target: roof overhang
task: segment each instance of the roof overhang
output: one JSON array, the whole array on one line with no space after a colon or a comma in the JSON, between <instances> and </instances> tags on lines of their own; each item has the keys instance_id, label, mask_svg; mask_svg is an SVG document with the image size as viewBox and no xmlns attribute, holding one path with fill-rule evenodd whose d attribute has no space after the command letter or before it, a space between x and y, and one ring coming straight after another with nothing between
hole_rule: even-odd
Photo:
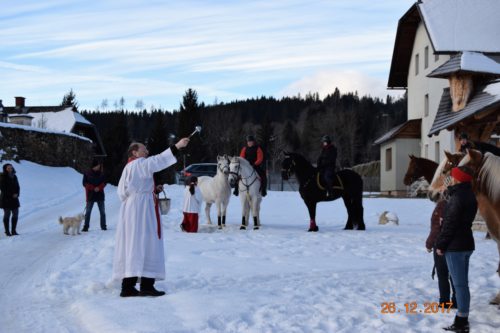
<instances>
[{"instance_id":1,"label":"roof overhang","mask_svg":"<svg viewBox=\"0 0 500 333\"><path fill-rule=\"evenodd\" d=\"M374 141L373 145L378 145L393 139L400 139L404 138L419 139L421 138L421 125L422 119L412 119L391 129L386 133Z\"/></svg>"}]
</instances>

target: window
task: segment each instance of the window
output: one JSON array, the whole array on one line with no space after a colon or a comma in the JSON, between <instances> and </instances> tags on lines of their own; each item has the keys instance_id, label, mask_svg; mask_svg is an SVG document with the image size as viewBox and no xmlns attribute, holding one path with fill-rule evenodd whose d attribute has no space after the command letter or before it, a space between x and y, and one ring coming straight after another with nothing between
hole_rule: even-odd
<instances>
[{"instance_id":1,"label":"window","mask_svg":"<svg viewBox=\"0 0 500 333\"><path fill-rule=\"evenodd\" d=\"M434 56L435 60L436 63L439 59L439 54L435 54L435 58Z\"/></svg>"},{"instance_id":2,"label":"window","mask_svg":"<svg viewBox=\"0 0 500 333\"><path fill-rule=\"evenodd\" d=\"M419 54L416 54L415 57L415 75L418 75L419 71Z\"/></svg>"},{"instance_id":3,"label":"window","mask_svg":"<svg viewBox=\"0 0 500 333\"><path fill-rule=\"evenodd\" d=\"M390 171L392 168L392 148L387 148L385 152L385 160L386 164L385 169L386 171Z\"/></svg>"},{"instance_id":4,"label":"window","mask_svg":"<svg viewBox=\"0 0 500 333\"><path fill-rule=\"evenodd\" d=\"M428 144L425 144L424 149L424 157L427 158L428 158L428 149L429 151L428 146Z\"/></svg>"},{"instance_id":5,"label":"window","mask_svg":"<svg viewBox=\"0 0 500 333\"><path fill-rule=\"evenodd\" d=\"M438 140L436 143L435 141L435 162L439 163L440 161L440 144Z\"/></svg>"},{"instance_id":6,"label":"window","mask_svg":"<svg viewBox=\"0 0 500 333\"><path fill-rule=\"evenodd\" d=\"M424 58L424 69L427 69L429 65L429 47L427 46L425 47Z\"/></svg>"},{"instance_id":7,"label":"window","mask_svg":"<svg viewBox=\"0 0 500 333\"><path fill-rule=\"evenodd\" d=\"M429 114L429 96L427 93L424 98L424 115L426 118Z\"/></svg>"}]
</instances>

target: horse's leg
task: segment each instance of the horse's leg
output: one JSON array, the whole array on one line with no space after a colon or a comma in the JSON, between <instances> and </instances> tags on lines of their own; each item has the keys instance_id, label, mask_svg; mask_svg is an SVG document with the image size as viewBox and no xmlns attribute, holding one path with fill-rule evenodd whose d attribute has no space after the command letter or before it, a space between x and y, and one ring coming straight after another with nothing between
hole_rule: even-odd
<instances>
[{"instance_id":1,"label":"horse's leg","mask_svg":"<svg viewBox=\"0 0 500 333\"><path fill-rule=\"evenodd\" d=\"M495 297L490 301L490 304L496 305L500 305L500 290ZM497 244L499 255L500 258L500 240L496 240L497 242ZM499 263L498 267L497 272L500 276L500 261L499 259Z\"/></svg>"},{"instance_id":2,"label":"horse's leg","mask_svg":"<svg viewBox=\"0 0 500 333\"><path fill-rule=\"evenodd\" d=\"M221 207L222 203L220 201L216 201L217 212L218 226L219 229L222 229L222 225L221 212Z\"/></svg>"},{"instance_id":3,"label":"horse's leg","mask_svg":"<svg viewBox=\"0 0 500 333\"><path fill-rule=\"evenodd\" d=\"M252 204L252 213L254 221L254 230L258 230L260 226L259 209L260 201L257 195L256 195L253 200L251 204Z\"/></svg>"},{"instance_id":4,"label":"horse's leg","mask_svg":"<svg viewBox=\"0 0 500 333\"><path fill-rule=\"evenodd\" d=\"M347 211L348 217L344 230L350 230L354 229L353 220L353 213L354 215L353 209L353 205L352 198L346 194L344 192L344 196L343 194L342 198Z\"/></svg>"},{"instance_id":5,"label":"horse's leg","mask_svg":"<svg viewBox=\"0 0 500 333\"><path fill-rule=\"evenodd\" d=\"M308 209L310 217L310 226L308 230L308 232L317 232L319 229L315 222L316 206L317 203L315 202L306 202L306 205Z\"/></svg>"},{"instance_id":6,"label":"horse's leg","mask_svg":"<svg viewBox=\"0 0 500 333\"><path fill-rule=\"evenodd\" d=\"M205 212L207 220L207 224L212 224L210 216L210 212L211 206L212 204L207 202L205 208Z\"/></svg>"},{"instance_id":7,"label":"horse's leg","mask_svg":"<svg viewBox=\"0 0 500 333\"><path fill-rule=\"evenodd\" d=\"M246 228L248 221L248 205L246 201L245 195L241 194L243 195L240 195L240 199L242 207L242 222L240 228L240 230L246 230Z\"/></svg>"},{"instance_id":8,"label":"horse's leg","mask_svg":"<svg viewBox=\"0 0 500 333\"><path fill-rule=\"evenodd\" d=\"M222 227L225 227L226 225L226 212L228 203L227 202L223 202L221 203L222 209L221 213L222 215L222 219L221 224L222 222Z\"/></svg>"},{"instance_id":9,"label":"horse's leg","mask_svg":"<svg viewBox=\"0 0 500 333\"><path fill-rule=\"evenodd\" d=\"M362 194L362 189L358 194L357 192L354 198L353 197L352 208L352 212L354 216L354 220L357 227L356 229L359 230L366 230L366 227L364 221L364 210L362 202L363 199Z\"/></svg>"}]
</instances>

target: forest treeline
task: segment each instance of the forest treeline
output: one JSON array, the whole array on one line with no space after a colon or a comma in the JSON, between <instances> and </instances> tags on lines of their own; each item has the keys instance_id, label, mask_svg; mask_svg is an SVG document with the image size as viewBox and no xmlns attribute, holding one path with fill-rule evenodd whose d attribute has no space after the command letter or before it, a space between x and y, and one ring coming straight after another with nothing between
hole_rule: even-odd
<instances>
[{"instance_id":1,"label":"forest treeline","mask_svg":"<svg viewBox=\"0 0 500 333\"><path fill-rule=\"evenodd\" d=\"M151 155L158 153L180 138L189 135L197 125L203 126L201 133L194 136L189 146L182 154L182 160L176 167L180 169L185 165L200 162L214 162L217 155L227 154L232 155L238 154L245 141L245 136L253 133L267 154L268 165L271 170L279 170L282 150L299 152L314 163L320 149L320 138L326 134L331 136L338 149L338 167L347 167L379 159L379 147L373 145L374 140L395 126L406 121L406 96L395 100L389 96L384 100L368 96L359 97L357 93L346 93L342 95L338 89L321 100L318 94L277 99L273 97L265 97L208 105L198 102L197 91L188 88L178 111L171 111L156 109L139 111L118 110L105 112L81 110L82 115L97 126L108 156L105 160L105 166L111 183L116 183L126 160L125 156L127 147L132 140L146 143ZM164 173L164 177L171 179L171 174Z\"/></svg>"}]
</instances>

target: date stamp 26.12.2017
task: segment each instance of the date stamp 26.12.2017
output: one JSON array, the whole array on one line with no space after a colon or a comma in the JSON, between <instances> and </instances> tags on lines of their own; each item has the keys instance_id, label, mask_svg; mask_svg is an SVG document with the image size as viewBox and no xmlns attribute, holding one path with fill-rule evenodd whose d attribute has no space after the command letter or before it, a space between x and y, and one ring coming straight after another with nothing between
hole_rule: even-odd
<instances>
[{"instance_id":1,"label":"date stamp 26.12.2017","mask_svg":"<svg viewBox=\"0 0 500 333\"><path fill-rule=\"evenodd\" d=\"M395 302L381 302L381 314L398 314L396 313L404 314L428 314L445 313L449 313L452 307L453 303L451 302L437 303L439 302L425 302L422 307L416 302L408 302L404 303L402 307L398 307Z\"/></svg>"}]
</instances>

